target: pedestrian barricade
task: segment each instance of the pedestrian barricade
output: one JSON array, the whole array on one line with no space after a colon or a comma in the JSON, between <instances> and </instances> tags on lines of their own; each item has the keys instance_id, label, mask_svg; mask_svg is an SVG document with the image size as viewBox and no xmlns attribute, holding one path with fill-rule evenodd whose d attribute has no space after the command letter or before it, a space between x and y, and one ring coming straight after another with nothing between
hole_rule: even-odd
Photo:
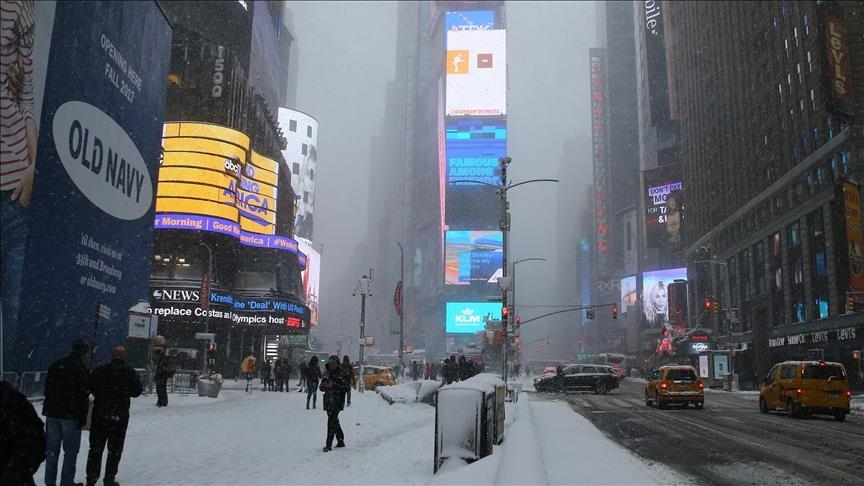
<instances>
[{"instance_id":1,"label":"pedestrian barricade","mask_svg":"<svg viewBox=\"0 0 864 486\"><path fill-rule=\"evenodd\" d=\"M199 372L196 370L178 370L169 381L167 388L170 393L177 393L183 395L187 395L197 391L197 380Z\"/></svg>"},{"instance_id":2,"label":"pedestrian barricade","mask_svg":"<svg viewBox=\"0 0 864 486\"><path fill-rule=\"evenodd\" d=\"M30 399L44 397L44 381L48 371L29 371L22 373L21 378L19 391Z\"/></svg>"},{"instance_id":3,"label":"pedestrian barricade","mask_svg":"<svg viewBox=\"0 0 864 486\"><path fill-rule=\"evenodd\" d=\"M7 382L11 384L17 391L20 387L19 377L16 372L2 372L2 380Z\"/></svg>"},{"instance_id":4,"label":"pedestrian barricade","mask_svg":"<svg viewBox=\"0 0 864 486\"><path fill-rule=\"evenodd\" d=\"M443 386L437 392L435 424L434 472L437 473L441 465L450 458L457 458L470 463L489 455L493 452L493 444L499 444L503 441L505 384L496 374L479 374L469 379Z\"/></svg>"}]
</instances>

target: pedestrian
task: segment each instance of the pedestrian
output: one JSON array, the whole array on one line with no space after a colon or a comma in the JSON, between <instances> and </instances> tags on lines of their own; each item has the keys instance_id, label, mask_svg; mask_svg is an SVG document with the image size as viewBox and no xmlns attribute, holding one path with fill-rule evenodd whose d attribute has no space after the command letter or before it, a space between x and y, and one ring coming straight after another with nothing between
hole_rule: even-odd
<instances>
[{"instance_id":1,"label":"pedestrian","mask_svg":"<svg viewBox=\"0 0 864 486\"><path fill-rule=\"evenodd\" d=\"M30 401L11 384L4 380L0 382L0 485L35 485L33 478L40 465L45 459L45 435L42 422Z\"/></svg>"},{"instance_id":2,"label":"pedestrian","mask_svg":"<svg viewBox=\"0 0 864 486\"><path fill-rule=\"evenodd\" d=\"M332 451L332 445L334 436L337 440L336 448L345 447L344 434L340 424L338 416L344 405L345 395L348 388L347 376L340 365L338 356L331 355L325 365L325 372L322 378L320 388L324 395L324 408L328 416L327 427L327 433L326 444L322 451L327 452Z\"/></svg>"},{"instance_id":3,"label":"pedestrian","mask_svg":"<svg viewBox=\"0 0 864 486\"><path fill-rule=\"evenodd\" d=\"M318 387L322 376L319 364L319 360L317 356L312 356L305 370L306 375L305 375L304 380L306 384L307 395L306 408L308 411L310 398L312 399L312 408L315 409L316 407Z\"/></svg>"},{"instance_id":4,"label":"pedestrian","mask_svg":"<svg viewBox=\"0 0 864 486\"><path fill-rule=\"evenodd\" d=\"M240 365L241 373L245 375L247 379L246 392L249 393L251 384L252 377L256 371L256 359L254 355L250 353L249 355L244 358Z\"/></svg>"},{"instance_id":5,"label":"pedestrian","mask_svg":"<svg viewBox=\"0 0 864 486\"><path fill-rule=\"evenodd\" d=\"M559 393L563 393L563 394L567 395L565 384L565 379L563 371L563 366L559 364L556 368L555 382L557 386Z\"/></svg>"},{"instance_id":6,"label":"pedestrian","mask_svg":"<svg viewBox=\"0 0 864 486\"><path fill-rule=\"evenodd\" d=\"M346 400L347 406L351 406L351 392L353 385L353 367L351 364L350 359L348 355L344 355L343 360L341 366L348 380L348 385L346 389Z\"/></svg>"},{"instance_id":7,"label":"pedestrian","mask_svg":"<svg viewBox=\"0 0 864 486\"><path fill-rule=\"evenodd\" d=\"M297 385L300 392L305 392L305 386L304 388L305 382L306 372L308 364L304 361L301 360L299 370L299 380Z\"/></svg>"},{"instance_id":8,"label":"pedestrian","mask_svg":"<svg viewBox=\"0 0 864 486\"><path fill-rule=\"evenodd\" d=\"M167 381L174 376L176 369L171 359L162 347L153 348L154 364L154 382L157 394L157 407L167 407L168 403L167 386Z\"/></svg>"},{"instance_id":9,"label":"pedestrian","mask_svg":"<svg viewBox=\"0 0 864 486\"><path fill-rule=\"evenodd\" d=\"M122 346L117 346L112 350L110 363L100 366L90 374L89 388L95 399L91 420L90 439L90 446L87 463L87 486L94 486L100 475L103 451L107 445L108 452L105 469L104 482L105 486L119 486L116 477L123 449L129 418L130 398L140 396L142 392L142 384L136 371L125 363L128 351Z\"/></svg>"},{"instance_id":10,"label":"pedestrian","mask_svg":"<svg viewBox=\"0 0 864 486\"><path fill-rule=\"evenodd\" d=\"M261 380L261 384L265 386L262 387L262 391L266 391L271 371L271 367L269 361L265 360L262 364L260 372Z\"/></svg>"},{"instance_id":11,"label":"pedestrian","mask_svg":"<svg viewBox=\"0 0 864 486\"><path fill-rule=\"evenodd\" d=\"M290 391L290 382L291 378L290 377L293 370L290 360L286 358L282 360L283 368L282 376L284 389L285 393Z\"/></svg>"},{"instance_id":12,"label":"pedestrian","mask_svg":"<svg viewBox=\"0 0 864 486\"><path fill-rule=\"evenodd\" d=\"M45 381L42 415L46 417L45 426L45 485L52 486L56 484L58 466L60 451L62 445L64 456L60 482L60 486L69 486L74 484L77 458L80 447L81 429L86 424L89 405L88 372L86 363L89 347L84 340L74 340L70 354L56 361L49 367Z\"/></svg>"},{"instance_id":13,"label":"pedestrian","mask_svg":"<svg viewBox=\"0 0 864 486\"><path fill-rule=\"evenodd\" d=\"M417 361L412 361L412 380L416 382L419 378L420 370L420 366Z\"/></svg>"},{"instance_id":14,"label":"pedestrian","mask_svg":"<svg viewBox=\"0 0 864 486\"><path fill-rule=\"evenodd\" d=\"M465 380L469 378L468 371L468 364L466 359L464 355L460 355L457 366L457 381Z\"/></svg>"},{"instance_id":15,"label":"pedestrian","mask_svg":"<svg viewBox=\"0 0 864 486\"><path fill-rule=\"evenodd\" d=\"M281 388L283 379L283 375L284 369L282 364L282 360L277 358L274 364L272 369L271 376L273 384L273 391L282 391Z\"/></svg>"}]
</instances>

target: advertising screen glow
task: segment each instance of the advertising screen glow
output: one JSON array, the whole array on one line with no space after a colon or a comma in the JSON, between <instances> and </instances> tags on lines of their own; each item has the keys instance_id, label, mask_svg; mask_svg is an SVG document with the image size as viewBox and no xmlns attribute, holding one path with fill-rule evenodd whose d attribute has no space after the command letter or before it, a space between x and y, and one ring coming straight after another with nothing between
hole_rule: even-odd
<instances>
[{"instance_id":1,"label":"advertising screen glow","mask_svg":"<svg viewBox=\"0 0 864 486\"><path fill-rule=\"evenodd\" d=\"M470 334L485 330L485 321L487 318L491 320L501 320L501 303L477 302L446 302L446 320L445 333Z\"/></svg>"},{"instance_id":2,"label":"advertising screen glow","mask_svg":"<svg viewBox=\"0 0 864 486\"><path fill-rule=\"evenodd\" d=\"M643 273L642 283L643 287L643 312L650 327L658 327L665 326L668 322L668 311L669 307L668 294L668 285L678 279L687 280L687 269L685 268L668 269Z\"/></svg>"},{"instance_id":3,"label":"advertising screen glow","mask_svg":"<svg viewBox=\"0 0 864 486\"><path fill-rule=\"evenodd\" d=\"M318 323L319 282L321 258L320 253L314 249L310 241L303 238L297 238L300 251L306 256L306 266L301 275L305 299L310 311L310 327L315 327Z\"/></svg>"},{"instance_id":4,"label":"advertising screen glow","mask_svg":"<svg viewBox=\"0 0 864 486\"><path fill-rule=\"evenodd\" d=\"M495 277L502 275L503 247L503 237L501 231L446 231L445 236L445 284L452 285L469 285L473 283L496 283Z\"/></svg>"},{"instance_id":5,"label":"advertising screen glow","mask_svg":"<svg viewBox=\"0 0 864 486\"><path fill-rule=\"evenodd\" d=\"M629 306L636 305L637 301L637 295L636 276L634 275L623 278L620 282L621 298L621 313L626 313Z\"/></svg>"},{"instance_id":6,"label":"advertising screen glow","mask_svg":"<svg viewBox=\"0 0 864 486\"><path fill-rule=\"evenodd\" d=\"M447 124L446 133L446 144L448 179L448 183L461 182L458 186L450 188L457 191L459 186L466 185L474 185L474 183L465 181L477 181L493 185L500 185L500 175L496 173L499 165L498 159L505 156L507 152L507 131L505 118L495 120L473 118L455 119Z\"/></svg>"},{"instance_id":7,"label":"advertising screen glow","mask_svg":"<svg viewBox=\"0 0 864 486\"><path fill-rule=\"evenodd\" d=\"M484 30L490 30L494 28L495 16L495 11L454 11L452 12L446 12L445 19L445 29L448 31L461 31Z\"/></svg>"},{"instance_id":8,"label":"advertising screen glow","mask_svg":"<svg viewBox=\"0 0 864 486\"><path fill-rule=\"evenodd\" d=\"M506 30L482 30L454 31L447 31L446 80L446 116L464 116L468 115L493 116L506 114Z\"/></svg>"}]
</instances>

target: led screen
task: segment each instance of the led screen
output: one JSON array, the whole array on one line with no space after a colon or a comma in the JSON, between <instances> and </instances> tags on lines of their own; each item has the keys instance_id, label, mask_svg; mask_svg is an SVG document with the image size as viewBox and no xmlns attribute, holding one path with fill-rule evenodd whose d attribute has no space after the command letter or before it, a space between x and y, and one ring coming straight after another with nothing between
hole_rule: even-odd
<instances>
[{"instance_id":1,"label":"led screen","mask_svg":"<svg viewBox=\"0 0 864 486\"><path fill-rule=\"evenodd\" d=\"M505 119L491 119L465 118L448 121L446 129L446 148L448 179L448 183L460 183L449 190L458 190L460 186L475 184L469 181L477 181L493 185L500 185L500 175L498 171L499 159L507 154L507 131Z\"/></svg>"},{"instance_id":2,"label":"led screen","mask_svg":"<svg viewBox=\"0 0 864 486\"><path fill-rule=\"evenodd\" d=\"M637 304L637 297L636 276L634 275L623 278L620 282L621 298L620 309L621 307L621 313L626 313L629 306Z\"/></svg>"},{"instance_id":3,"label":"led screen","mask_svg":"<svg viewBox=\"0 0 864 486\"><path fill-rule=\"evenodd\" d=\"M493 116L506 114L506 30L480 30L458 31L447 31L446 82L446 116Z\"/></svg>"},{"instance_id":4,"label":"led screen","mask_svg":"<svg viewBox=\"0 0 864 486\"><path fill-rule=\"evenodd\" d=\"M445 231L445 284L452 285L469 285L473 283L497 283L496 278L502 275L503 247L503 237L501 231Z\"/></svg>"},{"instance_id":5,"label":"led screen","mask_svg":"<svg viewBox=\"0 0 864 486\"><path fill-rule=\"evenodd\" d=\"M643 312L650 327L662 327L669 323L668 315L669 309L669 291L668 286L676 280L687 280L687 269L685 268L668 269L643 273L642 283L643 287Z\"/></svg>"},{"instance_id":6,"label":"led screen","mask_svg":"<svg viewBox=\"0 0 864 486\"><path fill-rule=\"evenodd\" d=\"M487 318L491 320L501 320L501 304L492 302L446 302L446 320L445 333L470 334L485 330L485 321Z\"/></svg>"},{"instance_id":7,"label":"led screen","mask_svg":"<svg viewBox=\"0 0 864 486\"><path fill-rule=\"evenodd\" d=\"M310 327L316 327L318 323L319 282L320 272L320 253L314 249L310 241L303 238L297 238L299 249L307 257L305 269L301 273L304 295L307 305L310 310Z\"/></svg>"},{"instance_id":8,"label":"led screen","mask_svg":"<svg viewBox=\"0 0 864 486\"><path fill-rule=\"evenodd\" d=\"M445 19L445 29L448 31L461 31L484 30L490 30L494 28L495 16L495 11L455 11L453 12L446 12Z\"/></svg>"},{"instance_id":9,"label":"led screen","mask_svg":"<svg viewBox=\"0 0 864 486\"><path fill-rule=\"evenodd\" d=\"M672 164L643 172L646 201L646 239L649 247L673 250L681 246L681 229L684 217L684 211L683 186L680 166Z\"/></svg>"}]
</instances>

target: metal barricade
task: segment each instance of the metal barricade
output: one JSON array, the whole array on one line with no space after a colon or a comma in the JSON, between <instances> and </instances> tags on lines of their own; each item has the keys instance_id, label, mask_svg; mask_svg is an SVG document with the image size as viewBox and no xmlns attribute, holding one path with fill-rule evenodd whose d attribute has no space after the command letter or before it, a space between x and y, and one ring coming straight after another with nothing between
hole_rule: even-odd
<instances>
[{"instance_id":1,"label":"metal barricade","mask_svg":"<svg viewBox=\"0 0 864 486\"><path fill-rule=\"evenodd\" d=\"M20 386L19 391L27 397L31 399L44 397L44 381L48 371L29 371L21 373Z\"/></svg>"},{"instance_id":2,"label":"metal barricade","mask_svg":"<svg viewBox=\"0 0 864 486\"><path fill-rule=\"evenodd\" d=\"M187 395L191 393L197 393L197 380L199 371L195 370L178 370L168 382L168 391L171 393L177 393L183 395Z\"/></svg>"},{"instance_id":3,"label":"metal barricade","mask_svg":"<svg viewBox=\"0 0 864 486\"><path fill-rule=\"evenodd\" d=\"M18 373L14 372L2 372L2 381L6 381L12 385L16 390L20 388L20 384L19 377Z\"/></svg>"}]
</instances>

